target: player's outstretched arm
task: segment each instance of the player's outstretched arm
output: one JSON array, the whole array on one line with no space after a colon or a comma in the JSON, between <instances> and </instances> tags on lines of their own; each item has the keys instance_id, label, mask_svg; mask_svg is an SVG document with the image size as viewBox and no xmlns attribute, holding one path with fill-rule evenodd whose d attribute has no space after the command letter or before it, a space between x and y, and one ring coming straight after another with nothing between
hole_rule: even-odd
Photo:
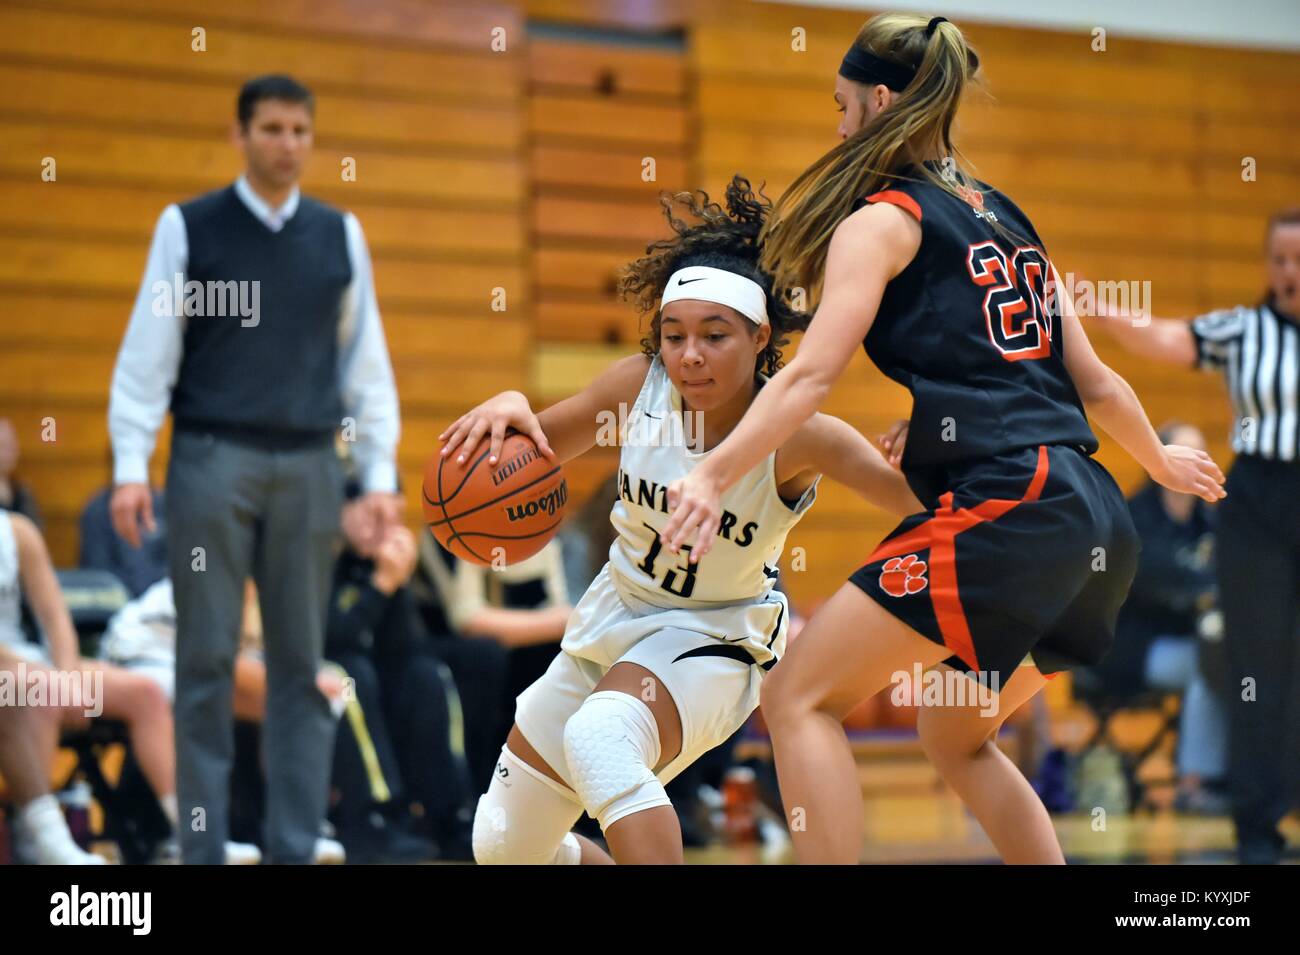
<instances>
[{"instance_id":1,"label":"player's outstretched arm","mask_svg":"<svg viewBox=\"0 0 1300 955\"><path fill-rule=\"evenodd\" d=\"M671 553L677 553L693 534L697 540L688 560L694 564L710 551L721 520L720 494L793 436L816 413L871 328L887 284L911 262L920 246L921 230L918 221L894 205L876 204L859 209L837 226L828 251L825 280L820 304L794 359L778 371L758 393L741 420L702 464L670 486L668 497L671 517L659 536Z\"/></svg>"},{"instance_id":2,"label":"player's outstretched arm","mask_svg":"<svg viewBox=\"0 0 1300 955\"><path fill-rule=\"evenodd\" d=\"M1210 503L1225 497L1223 487L1224 475L1209 455L1202 451L1181 446L1162 444L1131 386L1097 357L1067 295L1060 298L1064 335L1064 356L1066 367L1090 417L1136 459L1155 481L1174 490L1195 494Z\"/></svg>"},{"instance_id":3,"label":"player's outstretched arm","mask_svg":"<svg viewBox=\"0 0 1300 955\"><path fill-rule=\"evenodd\" d=\"M1098 302L1095 323L1106 330L1125 350L1148 359L1190 367L1195 366L1198 358L1196 345L1189 321L1181 319L1147 317L1137 323L1129 312L1112 310Z\"/></svg>"},{"instance_id":4,"label":"player's outstretched arm","mask_svg":"<svg viewBox=\"0 0 1300 955\"><path fill-rule=\"evenodd\" d=\"M596 444L607 414L612 414L620 422L620 404L629 408L642 388L651 360L643 355L632 355L613 363L580 392L553 405L539 413L533 413L527 398L521 391L507 391L494 396L463 415L439 436L445 443L441 453L445 457L455 453L459 459L469 460L484 435L491 436L489 464L496 463L507 429L513 428L531 437L543 454L562 464L580 455Z\"/></svg>"},{"instance_id":5,"label":"player's outstretched arm","mask_svg":"<svg viewBox=\"0 0 1300 955\"><path fill-rule=\"evenodd\" d=\"M807 470L820 473L853 491L872 505L900 517L920 512L924 508L911 490L901 472L893 467L873 444L856 429L840 418L817 412L779 454L794 453Z\"/></svg>"}]
</instances>

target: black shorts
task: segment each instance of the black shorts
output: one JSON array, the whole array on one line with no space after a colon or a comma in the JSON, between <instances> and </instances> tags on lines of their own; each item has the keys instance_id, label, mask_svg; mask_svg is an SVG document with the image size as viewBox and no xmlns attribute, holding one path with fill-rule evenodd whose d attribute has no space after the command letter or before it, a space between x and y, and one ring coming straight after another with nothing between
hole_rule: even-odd
<instances>
[{"instance_id":1,"label":"black shorts","mask_svg":"<svg viewBox=\"0 0 1300 955\"><path fill-rule=\"evenodd\" d=\"M1116 618L1135 574L1140 546L1125 499L1112 477L1099 463L1072 446L1043 446L1016 451L947 469L943 476L949 489L927 510L908 517L882 542L850 580L913 630L953 651L946 663L962 671L993 673L1003 686L1028 654L1043 673L1097 663L1111 646Z\"/></svg>"}]
</instances>

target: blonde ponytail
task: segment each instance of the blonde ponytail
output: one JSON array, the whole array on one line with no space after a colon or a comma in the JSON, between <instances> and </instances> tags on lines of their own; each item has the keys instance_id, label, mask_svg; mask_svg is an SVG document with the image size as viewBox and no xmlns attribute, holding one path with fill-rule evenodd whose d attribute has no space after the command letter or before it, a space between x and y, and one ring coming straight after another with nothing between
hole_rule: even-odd
<instances>
[{"instance_id":1,"label":"blonde ponytail","mask_svg":"<svg viewBox=\"0 0 1300 955\"><path fill-rule=\"evenodd\" d=\"M904 168L915 163L918 175L959 197L958 187L970 187L970 178L956 166L961 157L951 142L951 127L967 84L975 81L980 62L956 25L941 18L930 19L912 14L881 14L865 23L852 46L915 74L891 105L853 135L823 155L798 176L778 202L763 232L762 268L774 276L777 287L804 289L813 302L819 295L830 239L837 225L850 214L854 201L877 191ZM950 179L920 164L921 159L936 155L952 158Z\"/></svg>"}]
</instances>

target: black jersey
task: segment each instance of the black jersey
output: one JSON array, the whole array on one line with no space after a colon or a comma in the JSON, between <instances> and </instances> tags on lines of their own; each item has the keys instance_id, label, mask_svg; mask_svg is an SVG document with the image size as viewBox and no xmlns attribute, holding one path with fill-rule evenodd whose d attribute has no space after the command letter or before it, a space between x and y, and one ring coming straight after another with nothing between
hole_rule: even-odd
<instances>
[{"instance_id":1,"label":"black jersey","mask_svg":"<svg viewBox=\"0 0 1300 955\"><path fill-rule=\"evenodd\" d=\"M925 472L1039 445L1072 445L1091 455L1098 445L1064 364L1059 310L1050 305L1046 287L1052 271L1043 245L1028 218L1005 196L977 181L980 192L965 189L969 203L928 182L900 179L858 203L889 202L909 211L921 224L922 240L914 260L886 286L876 319L863 344L867 354L884 373L910 390L914 404L902 467L916 488L929 488Z\"/></svg>"}]
</instances>

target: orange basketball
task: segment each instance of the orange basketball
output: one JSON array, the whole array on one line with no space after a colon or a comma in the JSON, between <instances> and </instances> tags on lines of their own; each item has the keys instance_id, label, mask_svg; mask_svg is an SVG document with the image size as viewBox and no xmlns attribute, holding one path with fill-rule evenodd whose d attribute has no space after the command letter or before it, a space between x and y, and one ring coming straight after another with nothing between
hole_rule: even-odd
<instances>
[{"instance_id":1,"label":"orange basketball","mask_svg":"<svg viewBox=\"0 0 1300 955\"><path fill-rule=\"evenodd\" d=\"M428 528L443 547L461 559L485 566L517 563L539 552L554 536L563 520L568 488L561 467L545 457L528 436L513 430L507 433L496 466L488 466L489 441L481 440L471 459L458 463L459 452L444 457L436 452L426 465L422 491L423 510Z\"/></svg>"}]
</instances>

